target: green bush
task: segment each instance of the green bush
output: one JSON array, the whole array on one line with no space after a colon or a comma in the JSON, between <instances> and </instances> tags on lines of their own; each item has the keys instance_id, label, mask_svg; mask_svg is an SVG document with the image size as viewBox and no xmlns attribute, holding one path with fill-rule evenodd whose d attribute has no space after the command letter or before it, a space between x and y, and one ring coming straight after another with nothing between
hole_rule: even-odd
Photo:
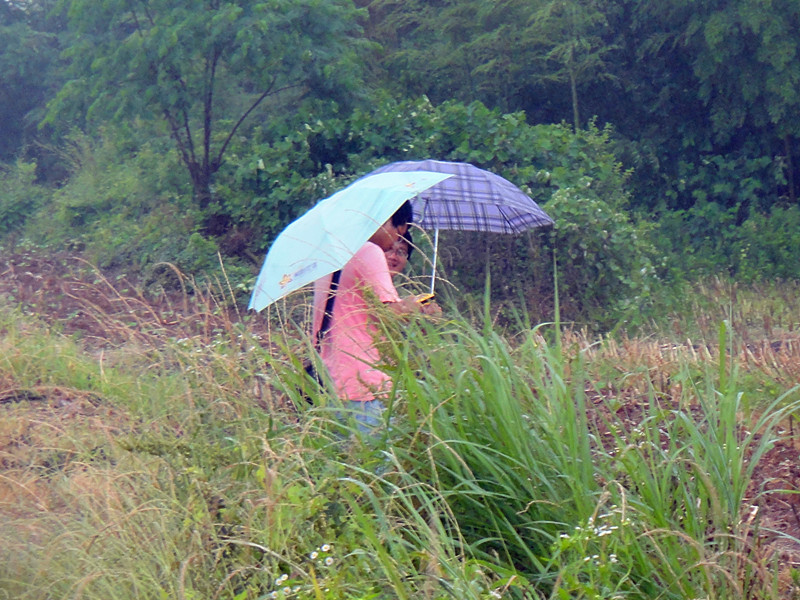
<instances>
[{"instance_id":1,"label":"green bush","mask_svg":"<svg viewBox=\"0 0 800 600\"><path fill-rule=\"evenodd\" d=\"M692 279L722 272L743 282L752 282L765 279L795 279L800 277L800 266L795 258L800 251L800 209L795 206L778 205L767 211L751 211L749 217L737 225L738 206L726 208L716 203L703 201L684 211L669 211L660 216L659 223L661 232L659 247L670 254L677 271Z\"/></svg>"},{"instance_id":2,"label":"green bush","mask_svg":"<svg viewBox=\"0 0 800 600\"><path fill-rule=\"evenodd\" d=\"M106 132L96 140L75 132L62 150L62 158L70 167L72 175L64 186L52 193L52 203L42 203L40 211L30 219L26 231L27 237L37 244L81 250L89 261L102 268L141 272L160 262L169 262L189 274L200 276L205 269L219 270L218 245L214 240L207 240L195 232L201 216L191 203L190 187L177 163L177 158L164 141L158 137L137 139L144 134L117 130Z\"/></svg>"},{"instance_id":3,"label":"green bush","mask_svg":"<svg viewBox=\"0 0 800 600\"><path fill-rule=\"evenodd\" d=\"M800 279L800 222L800 208L795 205L778 205L765 212L753 212L738 230L741 236L741 248L737 255L739 259L738 273L744 281L753 281L764 278Z\"/></svg>"},{"instance_id":4,"label":"green bush","mask_svg":"<svg viewBox=\"0 0 800 600\"><path fill-rule=\"evenodd\" d=\"M734 155L707 155L693 161L682 160L678 162L678 170L677 175L665 195L672 207L689 207L709 201L719 204L723 207L738 207L760 209L766 208L765 199L778 196L779 192L786 184L784 166L780 160L770 156L758 156L754 158Z\"/></svg>"},{"instance_id":5,"label":"green bush","mask_svg":"<svg viewBox=\"0 0 800 600\"><path fill-rule=\"evenodd\" d=\"M648 238L652 226L642 222L636 223L628 215L580 188L562 188L555 193L547 208L557 223L552 233L552 243L556 250L559 291L562 300L562 318L571 319L588 318L590 328L605 328L624 323L638 325L658 282L654 268L655 248Z\"/></svg>"},{"instance_id":6,"label":"green bush","mask_svg":"<svg viewBox=\"0 0 800 600\"><path fill-rule=\"evenodd\" d=\"M46 188L36 185L36 163L19 160L12 166L0 167L0 186L4 190L0 197L0 235L5 235L22 227L40 205L44 205L51 192Z\"/></svg>"},{"instance_id":7,"label":"green bush","mask_svg":"<svg viewBox=\"0 0 800 600\"><path fill-rule=\"evenodd\" d=\"M442 247L446 271L463 297L482 297L487 259L491 269L492 296L496 301L516 303L522 298L529 313L541 319L552 319L553 298L552 243L557 243L557 253L567 257L583 244L590 250L559 273L572 319L583 320L601 319L601 327L607 327L637 312L654 282L647 256L647 228L632 224L623 212L629 201L627 185L628 174L614 155L610 129L598 129L594 124L579 133L566 124L527 125L524 113L504 114L478 103L447 102L435 107L425 97L400 103L388 100L369 111L357 110L349 117L321 119L307 113L298 127L258 133L249 151L244 144L231 152L235 159L224 169L219 188L221 210L229 216L233 227L248 232L250 254L262 255L282 228L314 203L363 174L387 162L430 158L471 163L511 180L547 210L551 210L552 198L559 197L556 210L564 212L563 236L489 236L448 232ZM567 208L578 197L592 202L604 212L602 226L591 222L592 216L580 214L580 241L567 232L566 219L579 216L581 208ZM453 239L457 247L478 250L460 253L446 245Z\"/></svg>"}]
</instances>

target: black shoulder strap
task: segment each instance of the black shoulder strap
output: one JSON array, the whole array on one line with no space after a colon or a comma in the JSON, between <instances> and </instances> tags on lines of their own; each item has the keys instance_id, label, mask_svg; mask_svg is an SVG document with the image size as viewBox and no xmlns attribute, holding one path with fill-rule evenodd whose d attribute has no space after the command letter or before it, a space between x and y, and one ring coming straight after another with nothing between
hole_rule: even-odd
<instances>
[{"instance_id":1,"label":"black shoulder strap","mask_svg":"<svg viewBox=\"0 0 800 600\"><path fill-rule=\"evenodd\" d=\"M323 317L320 328L316 334L316 346L319 347L325 335L329 329L331 324L333 307L338 287L341 270L338 270L333 273L328 293L328 297L326 301Z\"/></svg>"}]
</instances>

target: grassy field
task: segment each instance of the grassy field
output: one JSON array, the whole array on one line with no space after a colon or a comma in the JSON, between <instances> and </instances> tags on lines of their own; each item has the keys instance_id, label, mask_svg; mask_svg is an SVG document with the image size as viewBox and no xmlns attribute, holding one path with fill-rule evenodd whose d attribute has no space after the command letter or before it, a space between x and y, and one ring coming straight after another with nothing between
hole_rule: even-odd
<instances>
[{"instance_id":1,"label":"grassy field","mask_svg":"<svg viewBox=\"0 0 800 600\"><path fill-rule=\"evenodd\" d=\"M796 284L780 283L744 289L719 281L706 281L687 291L681 311L653 325L649 335L591 338L577 327L524 323L499 329L489 314L477 319L448 314L446 320L402 325L387 321L386 365L397 383L386 428L375 438L364 438L338 419L334 400L322 393L311 407L299 397L297 358L307 344L297 333L305 309L247 317L232 307L228 285L146 300L127 282L79 270L54 275L37 264L17 265L4 273L0 323L0 598L361 599L795 598L800 570L796 414L800 404L800 310Z\"/></svg>"}]
</instances>

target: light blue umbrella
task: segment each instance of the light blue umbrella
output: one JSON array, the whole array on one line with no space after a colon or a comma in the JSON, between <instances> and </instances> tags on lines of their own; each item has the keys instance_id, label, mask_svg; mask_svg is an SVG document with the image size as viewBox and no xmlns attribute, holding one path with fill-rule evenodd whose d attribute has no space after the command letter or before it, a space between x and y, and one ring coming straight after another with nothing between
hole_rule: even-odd
<instances>
[{"instance_id":1,"label":"light blue umbrella","mask_svg":"<svg viewBox=\"0 0 800 600\"><path fill-rule=\"evenodd\" d=\"M260 311L284 296L310 283L343 267L359 249L394 213L405 201L447 178L448 174L419 171L382 173L364 177L319 203L284 229L271 246L256 282L248 308Z\"/></svg>"}]
</instances>

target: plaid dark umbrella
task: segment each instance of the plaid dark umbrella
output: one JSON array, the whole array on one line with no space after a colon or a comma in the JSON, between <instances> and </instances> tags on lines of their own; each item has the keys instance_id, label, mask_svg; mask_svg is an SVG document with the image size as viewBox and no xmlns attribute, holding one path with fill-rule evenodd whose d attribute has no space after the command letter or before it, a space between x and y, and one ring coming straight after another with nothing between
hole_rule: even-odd
<instances>
[{"instance_id":1,"label":"plaid dark umbrella","mask_svg":"<svg viewBox=\"0 0 800 600\"><path fill-rule=\"evenodd\" d=\"M540 208L537 203L511 182L495 174L468 163L428 160L393 162L377 169L369 174L397 171L416 171L420 170L448 174L452 176L418 194L412 201L416 223L425 228L433 228L435 232L433 267L431 278L430 293L434 292L438 249L438 233L440 229L518 234L528 229L554 224L554 220Z\"/></svg>"},{"instance_id":2,"label":"plaid dark umbrella","mask_svg":"<svg viewBox=\"0 0 800 600\"><path fill-rule=\"evenodd\" d=\"M515 185L500 176L467 163L424 160L420 161L401 161L388 164L375 170L371 174L393 171L416 171L420 170L451 174L449 178L427 189L412 200L416 222L425 228L505 233L520 233L528 229L553 224L553 220L534 201Z\"/></svg>"}]
</instances>

